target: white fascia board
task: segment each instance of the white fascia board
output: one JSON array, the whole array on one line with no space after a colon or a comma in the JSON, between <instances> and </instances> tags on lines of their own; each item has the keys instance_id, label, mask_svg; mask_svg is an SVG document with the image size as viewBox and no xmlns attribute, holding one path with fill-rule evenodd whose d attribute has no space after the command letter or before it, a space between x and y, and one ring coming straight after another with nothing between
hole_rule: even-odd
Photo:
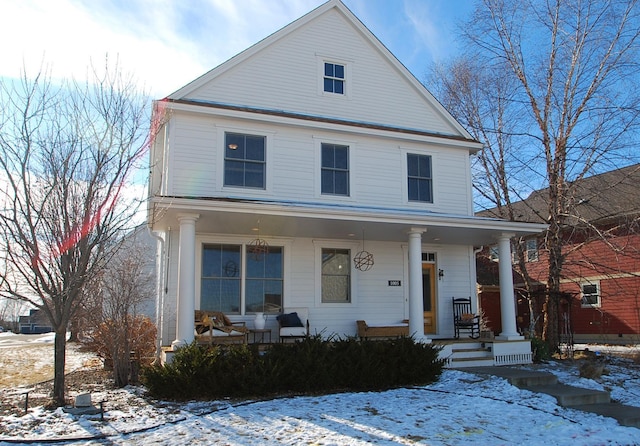
<instances>
[{"instance_id":1,"label":"white fascia board","mask_svg":"<svg viewBox=\"0 0 640 446\"><path fill-rule=\"evenodd\" d=\"M351 122L339 119L345 123L327 123L321 119L336 119L329 117L311 116L307 119L275 115L279 112L289 113L285 111L271 110L267 113L260 113L258 109L254 111L245 111L213 106L209 106L205 103L199 104L191 104L175 102L168 102L167 107L173 110L196 114L246 120L321 130L326 130L392 139L426 143L464 149L474 154L483 149L482 143L472 140L465 140L459 139L454 135L422 135L412 132L427 132L426 130L410 129L387 130L361 126L357 125L377 125L373 123L367 123ZM218 104L242 108L242 105Z\"/></svg>"},{"instance_id":2,"label":"white fascia board","mask_svg":"<svg viewBox=\"0 0 640 446\"><path fill-rule=\"evenodd\" d=\"M234 212L250 214L266 214L292 217L321 218L329 220L353 220L366 221L374 223L391 223L418 226L426 224L434 224L451 227L475 229L486 229L500 231L507 233L511 232L535 234L547 229L548 225L522 222L515 222L471 216L440 214L424 212L419 213L395 209L368 209L353 207L342 208L334 206L288 203L284 204L267 202L259 200L248 200L239 199L229 200L165 197L154 197L153 201L161 207L165 206L177 210L187 210L191 212L202 212L213 211Z\"/></svg>"}]
</instances>

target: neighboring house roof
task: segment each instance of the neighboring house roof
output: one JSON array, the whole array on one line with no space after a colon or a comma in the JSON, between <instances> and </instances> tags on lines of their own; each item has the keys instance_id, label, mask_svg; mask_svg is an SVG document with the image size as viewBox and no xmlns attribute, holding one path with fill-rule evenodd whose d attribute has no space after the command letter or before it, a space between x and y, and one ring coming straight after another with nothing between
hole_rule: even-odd
<instances>
[{"instance_id":1,"label":"neighboring house roof","mask_svg":"<svg viewBox=\"0 0 640 446\"><path fill-rule=\"evenodd\" d=\"M294 91L300 88L293 85L300 80L287 78L287 66L269 64L264 61L276 54L279 59L292 51L291 44L301 33L323 31L322 25L330 25L340 18L349 25L354 32L361 37L383 63L398 74L403 81L392 87L397 91L409 92L407 96L388 103L387 107L405 107L409 97L413 102L420 98L434 116L434 122L439 121L444 126L432 132L437 134L460 138L472 143L477 143L476 151L482 147L453 117L415 77L340 0L330 0L317 8L196 79L167 97L168 101L204 105L209 102L210 106L241 106L254 111L263 109L272 113L278 110L279 104L273 109L274 99L279 96L270 93L261 98L263 91L281 87L281 83L260 83L260 79L246 84L246 88L240 90L240 95L231 92L230 86L237 85L237 82L245 82L255 74L258 67L264 74L265 79L287 79L289 90ZM325 113L337 113L331 115L308 109L309 103L305 102L298 109L280 93L283 103L282 108L286 107L287 112L306 119L331 119L344 120L345 116L350 116L347 110L332 110ZM382 94L393 95L388 85L372 86L378 95ZM390 128L400 129L403 125L391 125L373 120L365 120L364 125L386 124ZM232 104L219 97L227 94L236 103ZM213 79L218 80L218 89L211 89ZM407 130L411 131L420 130L409 125ZM362 62L357 69L364 70ZM375 84L376 80L371 78L371 84ZM321 55L317 52L312 55L316 57ZM234 83L224 84L232 79ZM306 58L310 54L303 53Z\"/></svg>"},{"instance_id":2,"label":"neighboring house roof","mask_svg":"<svg viewBox=\"0 0 640 446\"><path fill-rule=\"evenodd\" d=\"M605 224L624 218L640 216L640 163L585 178L568 184L570 201L569 214L565 223L571 225L578 225L582 222ZM513 203L514 217L517 221L522 221L538 223L546 221L548 214L548 202L549 188L534 191L526 200ZM497 218L504 218L497 207L477 213L478 216Z\"/></svg>"}]
</instances>

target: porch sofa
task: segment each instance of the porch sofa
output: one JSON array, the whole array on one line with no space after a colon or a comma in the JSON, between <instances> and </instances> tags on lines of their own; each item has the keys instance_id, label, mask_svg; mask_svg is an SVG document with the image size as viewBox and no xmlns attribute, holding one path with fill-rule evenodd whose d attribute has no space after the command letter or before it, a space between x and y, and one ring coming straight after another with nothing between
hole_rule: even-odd
<instances>
[{"instance_id":1,"label":"porch sofa","mask_svg":"<svg viewBox=\"0 0 640 446\"><path fill-rule=\"evenodd\" d=\"M401 323L385 325L369 325L363 320L356 320L357 328L357 335L362 340L370 338L385 338L405 336L409 336L409 325L407 320L401 322Z\"/></svg>"},{"instance_id":2,"label":"porch sofa","mask_svg":"<svg viewBox=\"0 0 640 446\"><path fill-rule=\"evenodd\" d=\"M249 331L244 322L231 322L225 314L221 312L211 311L195 310L195 339L200 344L234 344L232 343L246 344Z\"/></svg>"}]
</instances>

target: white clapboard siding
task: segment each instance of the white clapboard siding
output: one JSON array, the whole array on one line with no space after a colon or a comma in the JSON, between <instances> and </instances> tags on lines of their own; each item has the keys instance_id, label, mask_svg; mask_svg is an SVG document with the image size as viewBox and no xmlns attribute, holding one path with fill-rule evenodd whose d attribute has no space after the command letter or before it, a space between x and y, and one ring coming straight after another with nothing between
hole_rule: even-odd
<instances>
[{"instance_id":1,"label":"white clapboard siding","mask_svg":"<svg viewBox=\"0 0 640 446\"><path fill-rule=\"evenodd\" d=\"M297 29L236 64L218 74L211 81L188 94L186 98L229 104L233 104L343 119L425 130L447 134L460 134L419 91L390 61L337 10L333 8L306 25ZM321 90L322 64L325 60L343 63L348 67L349 77L346 83L347 95L325 95Z\"/></svg>"},{"instance_id":2,"label":"white clapboard siding","mask_svg":"<svg viewBox=\"0 0 640 446\"><path fill-rule=\"evenodd\" d=\"M267 196L279 200L336 203L347 202L365 206L420 208L434 212L468 215L471 194L467 152L419 143L407 143L406 139L374 138L366 135L321 131L311 132L307 129L289 126L249 123L242 120L218 119L176 113L173 119L169 150L170 161L168 167L169 188L167 196L214 197L233 195L249 198L263 198ZM222 144L225 129L244 129L250 134L271 134L267 148L267 158L272 159L267 168L268 186L266 191L241 188L223 188L222 166L224 155ZM350 146L350 197L321 196L319 189L320 170L318 152L322 141L332 142L341 141ZM433 155L434 191L434 204L408 203L406 188L406 152L427 153Z\"/></svg>"}]
</instances>

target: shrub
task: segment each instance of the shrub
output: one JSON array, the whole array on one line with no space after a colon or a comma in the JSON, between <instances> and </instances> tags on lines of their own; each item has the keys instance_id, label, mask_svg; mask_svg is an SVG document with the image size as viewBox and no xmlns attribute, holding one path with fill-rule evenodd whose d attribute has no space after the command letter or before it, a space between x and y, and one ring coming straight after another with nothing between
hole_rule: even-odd
<instances>
[{"instance_id":1,"label":"shrub","mask_svg":"<svg viewBox=\"0 0 640 446\"><path fill-rule=\"evenodd\" d=\"M428 384L438 379L445 363L438 358L439 348L430 344L417 343L411 338L406 337L382 341L358 341L353 337L323 340L319 334L292 344L274 344L262 355L256 349L246 345L202 347L195 343L177 350L171 363L164 366L156 365L143 369L143 381L151 395L159 398L183 400L188 399L208 399L225 397L262 396L284 393L311 393L353 390L381 390L400 386Z\"/></svg>"},{"instance_id":2,"label":"shrub","mask_svg":"<svg viewBox=\"0 0 640 446\"><path fill-rule=\"evenodd\" d=\"M125 320L107 319L96 326L81 342L88 348L96 353L105 361L105 365L111 365L113 372L115 384L120 388L126 385L131 381L136 383L138 364L147 359L153 358L155 354L156 328L155 324L147 316L139 316L127 315Z\"/></svg>"},{"instance_id":3,"label":"shrub","mask_svg":"<svg viewBox=\"0 0 640 446\"><path fill-rule=\"evenodd\" d=\"M550 359L551 355L549 347L547 342L534 336L531 340L532 351L533 355L533 361L537 363L546 361Z\"/></svg>"}]
</instances>

